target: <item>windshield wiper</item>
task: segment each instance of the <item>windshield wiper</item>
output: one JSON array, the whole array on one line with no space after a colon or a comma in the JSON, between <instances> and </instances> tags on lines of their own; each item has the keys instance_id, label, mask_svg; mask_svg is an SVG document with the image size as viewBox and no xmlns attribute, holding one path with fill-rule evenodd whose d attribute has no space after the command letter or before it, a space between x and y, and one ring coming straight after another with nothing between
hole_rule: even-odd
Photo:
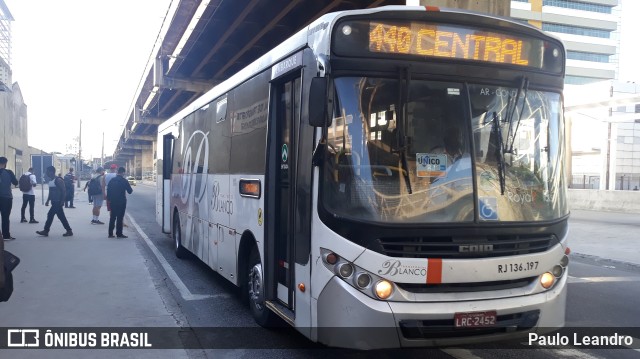
<instances>
[{"instance_id":1,"label":"windshield wiper","mask_svg":"<svg viewBox=\"0 0 640 359\"><path fill-rule=\"evenodd\" d=\"M410 74L409 67L399 69L398 82L399 86L398 97L397 125L398 131L398 150L400 153L401 167L402 165L401 171L404 177L408 194L412 194L412 190L407 159L408 143L405 133L406 121L407 103L409 96ZM403 83L403 70L405 71L406 79L406 83Z\"/></svg>"},{"instance_id":2,"label":"windshield wiper","mask_svg":"<svg viewBox=\"0 0 640 359\"><path fill-rule=\"evenodd\" d=\"M511 113L507 112L507 118L509 122L509 127L507 141L507 145L504 152L509 153L513 153L513 147L517 133L521 120L523 113L524 107L526 102L526 98L528 89L529 81L527 77L523 76L521 80L520 86L518 88L513 105L510 112ZM515 115L516 110L518 101L522 92L524 92L524 97L522 101L522 105L516 124L515 128L513 132L511 131L513 122L513 118ZM509 144L509 139L511 140Z\"/></svg>"},{"instance_id":3,"label":"windshield wiper","mask_svg":"<svg viewBox=\"0 0 640 359\"><path fill-rule=\"evenodd\" d=\"M505 150L501 127L498 117L497 112L493 111L493 118L492 131L496 140L497 144L495 154L497 162L498 175L500 184L501 195L504 195L505 189L505 163L504 156Z\"/></svg>"}]
</instances>

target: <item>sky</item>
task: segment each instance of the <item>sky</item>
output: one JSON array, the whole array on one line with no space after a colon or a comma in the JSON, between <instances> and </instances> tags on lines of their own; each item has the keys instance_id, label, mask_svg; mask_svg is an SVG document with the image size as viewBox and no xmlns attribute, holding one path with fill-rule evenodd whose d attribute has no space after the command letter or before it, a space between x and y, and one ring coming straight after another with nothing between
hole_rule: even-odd
<instances>
[{"instance_id":1,"label":"sky","mask_svg":"<svg viewBox=\"0 0 640 359\"><path fill-rule=\"evenodd\" d=\"M101 156L103 131L105 156L112 154L120 136L136 91L167 11L172 0L4 0L14 18L12 25L12 57L13 81L19 84L27 108L29 145L50 152L54 151L65 153L77 152L77 139L80 133L80 123L82 119L82 158L87 159Z\"/></svg>"},{"instance_id":2,"label":"sky","mask_svg":"<svg viewBox=\"0 0 640 359\"><path fill-rule=\"evenodd\" d=\"M112 155L127 118L133 99L170 3L176 0L4 0L16 21L12 22L13 51L12 55L13 81L19 83L28 111L29 145L50 152L77 153L77 140L82 119L82 158L87 159L102 156L102 133L104 133L104 155ZM622 0L622 18L620 72L620 80L640 82L640 57L636 53L640 48L637 42L640 24L636 16L640 11L640 0Z\"/></svg>"}]
</instances>

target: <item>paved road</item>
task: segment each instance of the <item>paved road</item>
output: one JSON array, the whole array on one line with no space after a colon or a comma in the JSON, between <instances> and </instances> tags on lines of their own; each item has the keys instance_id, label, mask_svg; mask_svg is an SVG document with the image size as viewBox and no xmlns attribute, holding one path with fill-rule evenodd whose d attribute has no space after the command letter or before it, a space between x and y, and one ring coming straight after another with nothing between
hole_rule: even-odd
<instances>
[{"instance_id":1,"label":"paved road","mask_svg":"<svg viewBox=\"0 0 640 359\"><path fill-rule=\"evenodd\" d=\"M263 347L272 349L192 349L184 351L96 351L96 357L155 357L159 354L169 357L223 358L284 357L300 358L333 356L357 358L373 356L383 358L532 358L612 358L639 357L637 350L537 349L430 349L363 352L323 348L309 343L304 337L291 330L271 331L256 327L246 307L239 302L236 289L197 259L178 260L173 253L171 240L161 232L154 215L154 188L139 184L129 202L126 234L131 238L122 241L106 240L106 228L89 224L89 207L84 196L78 197L76 209L67 211L76 235L71 240L60 237L38 238L32 234L36 225L18 224L20 199L14 203L12 233L19 239L6 244L24 260L16 272L16 293L10 302L0 305L0 326L139 326L244 328L213 338L203 334L197 337L203 347L212 342L222 344L239 340L255 348ZM640 294L640 261L635 253L639 247L637 230L640 225L636 215L595 212L573 211L571 219L570 245L572 249L567 314L567 327L637 327L640 310L635 304ZM88 353L77 351L46 352L47 357L86 357ZM8 351L14 358L38 357L39 351ZM39 218L43 223L45 209L38 202ZM62 227L56 222L53 228L62 233Z\"/></svg>"}]
</instances>

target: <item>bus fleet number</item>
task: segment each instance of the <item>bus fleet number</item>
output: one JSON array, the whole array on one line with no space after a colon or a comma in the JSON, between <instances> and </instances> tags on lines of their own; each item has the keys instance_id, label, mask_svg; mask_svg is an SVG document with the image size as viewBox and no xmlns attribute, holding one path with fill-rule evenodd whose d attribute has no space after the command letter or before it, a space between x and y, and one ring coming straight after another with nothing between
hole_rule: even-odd
<instances>
[{"instance_id":1,"label":"bus fleet number","mask_svg":"<svg viewBox=\"0 0 640 359\"><path fill-rule=\"evenodd\" d=\"M499 264L497 269L499 274L505 273L520 272L529 271L537 269L539 262L537 261L530 261L532 262L501 264Z\"/></svg>"}]
</instances>

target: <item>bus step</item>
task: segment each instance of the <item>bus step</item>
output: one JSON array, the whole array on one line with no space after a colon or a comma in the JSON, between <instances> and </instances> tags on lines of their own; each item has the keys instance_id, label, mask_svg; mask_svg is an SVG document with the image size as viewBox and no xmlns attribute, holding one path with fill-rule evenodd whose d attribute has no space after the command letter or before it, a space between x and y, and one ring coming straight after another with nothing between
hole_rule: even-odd
<instances>
[{"instance_id":1,"label":"bus step","mask_svg":"<svg viewBox=\"0 0 640 359\"><path fill-rule=\"evenodd\" d=\"M273 301L266 301L265 303L267 308L274 312L277 315L287 322L289 325L294 326L295 315L293 311L281 304L277 302Z\"/></svg>"}]
</instances>

